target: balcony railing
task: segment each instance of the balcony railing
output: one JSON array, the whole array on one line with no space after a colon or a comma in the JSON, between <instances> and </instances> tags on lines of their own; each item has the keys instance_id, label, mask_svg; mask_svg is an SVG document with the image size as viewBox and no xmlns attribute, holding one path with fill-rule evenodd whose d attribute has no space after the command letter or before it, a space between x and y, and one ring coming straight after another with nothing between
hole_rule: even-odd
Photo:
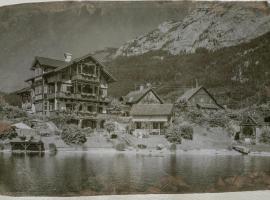
<instances>
[{"instance_id":1,"label":"balcony railing","mask_svg":"<svg viewBox=\"0 0 270 200\"><path fill-rule=\"evenodd\" d=\"M85 81L98 82L99 80L96 76L92 75L82 74L76 74L78 75L74 75L71 79L72 80L81 80Z\"/></svg>"},{"instance_id":2,"label":"balcony railing","mask_svg":"<svg viewBox=\"0 0 270 200\"><path fill-rule=\"evenodd\" d=\"M108 98L106 97L100 97L96 94L82 93L75 93L77 94L71 93L62 92L58 92L55 94L56 93L51 93L47 94L47 99L62 98L72 99L76 99L81 100L79 99L86 100L98 100L106 102L108 101Z\"/></svg>"}]
</instances>

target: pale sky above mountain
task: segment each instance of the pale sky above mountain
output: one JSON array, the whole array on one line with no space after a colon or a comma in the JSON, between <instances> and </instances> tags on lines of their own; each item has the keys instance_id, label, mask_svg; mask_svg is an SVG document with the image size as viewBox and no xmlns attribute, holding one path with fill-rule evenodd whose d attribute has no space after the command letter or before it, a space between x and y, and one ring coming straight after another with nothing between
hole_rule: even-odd
<instances>
[{"instance_id":1,"label":"pale sky above mountain","mask_svg":"<svg viewBox=\"0 0 270 200\"><path fill-rule=\"evenodd\" d=\"M13 91L24 86L24 80L28 78L32 75L29 69L33 61L35 56L45 56L59 59L63 59L63 52L71 52L75 58L88 53L108 47L118 47L127 41L146 33L156 27L161 23L167 20L181 20L189 11L193 7L193 3L183 2L56 2L53 3L45 3L25 4L0 7L0 45L2 49L0 52L0 91Z\"/></svg>"}]
</instances>

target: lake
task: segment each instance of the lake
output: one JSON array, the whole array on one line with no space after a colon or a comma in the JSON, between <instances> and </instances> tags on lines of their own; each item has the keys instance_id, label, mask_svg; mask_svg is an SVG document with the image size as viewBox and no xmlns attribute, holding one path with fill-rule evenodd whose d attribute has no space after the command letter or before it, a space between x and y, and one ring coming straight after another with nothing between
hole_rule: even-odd
<instances>
[{"instance_id":1,"label":"lake","mask_svg":"<svg viewBox=\"0 0 270 200\"><path fill-rule=\"evenodd\" d=\"M0 194L19 195L17 196L30 195L63 196L84 195L119 194L150 193L176 193L209 192L235 191L264 189L270 189L270 157L233 155L199 155L187 154L156 156L116 153L107 153L59 152L55 155L28 155L20 154L0 153Z\"/></svg>"}]
</instances>

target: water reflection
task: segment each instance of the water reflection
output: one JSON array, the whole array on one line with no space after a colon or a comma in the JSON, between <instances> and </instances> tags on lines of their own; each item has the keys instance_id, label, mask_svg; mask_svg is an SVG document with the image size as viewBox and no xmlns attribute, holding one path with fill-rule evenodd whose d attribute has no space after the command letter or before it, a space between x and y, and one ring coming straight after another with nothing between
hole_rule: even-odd
<instances>
[{"instance_id":1,"label":"water reflection","mask_svg":"<svg viewBox=\"0 0 270 200\"><path fill-rule=\"evenodd\" d=\"M151 156L127 154L122 154L66 153L58 152L55 156L49 155L22 155L0 154L0 194L27 195L89 195L112 194L153 193L171 193L204 192L235 191L239 190L270 189L270 158L265 157L206 155L181 155Z\"/></svg>"}]
</instances>

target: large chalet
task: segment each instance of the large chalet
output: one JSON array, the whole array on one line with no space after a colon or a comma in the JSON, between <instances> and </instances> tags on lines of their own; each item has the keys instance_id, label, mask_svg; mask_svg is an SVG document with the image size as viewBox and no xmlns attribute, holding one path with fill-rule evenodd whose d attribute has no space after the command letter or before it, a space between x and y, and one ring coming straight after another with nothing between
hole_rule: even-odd
<instances>
[{"instance_id":1,"label":"large chalet","mask_svg":"<svg viewBox=\"0 0 270 200\"><path fill-rule=\"evenodd\" d=\"M65 61L42 57L36 57L31 68L33 72L33 77L25 81L30 84L30 87L17 92L22 97L23 103L23 108L30 110L31 112L45 116L49 116L60 113L72 114L77 116L78 124L82 127L90 127L95 128L98 126L97 119L97 114L105 114L107 106L109 102L107 96L108 84L114 82L115 80L112 76L99 61L89 54L73 60L71 54L65 52Z\"/></svg>"}]
</instances>

